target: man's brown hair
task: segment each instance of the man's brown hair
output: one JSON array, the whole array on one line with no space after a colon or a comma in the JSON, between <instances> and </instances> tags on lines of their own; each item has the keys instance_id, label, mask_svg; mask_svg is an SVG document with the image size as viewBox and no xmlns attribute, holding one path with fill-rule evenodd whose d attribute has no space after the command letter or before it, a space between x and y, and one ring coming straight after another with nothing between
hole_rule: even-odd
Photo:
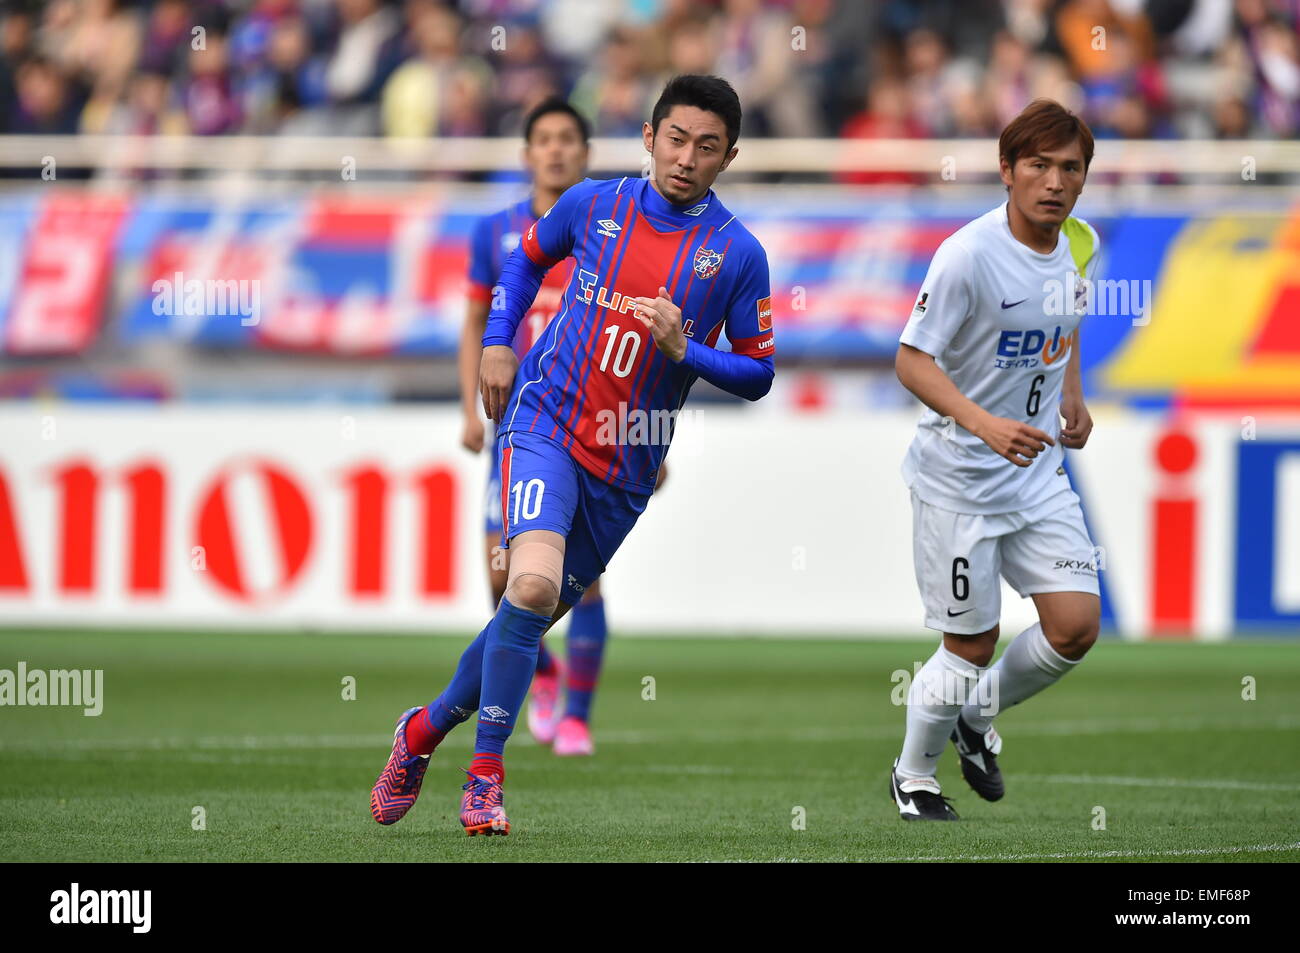
<instances>
[{"instance_id":1,"label":"man's brown hair","mask_svg":"<svg viewBox=\"0 0 1300 953\"><path fill-rule=\"evenodd\" d=\"M1038 154L1067 145L1077 138L1083 154L1085 176L1094 154L1094 138L1086 122L1054 100L1039 98L1030 103L1002 132L999 141L999 156L1005 158L1013 170L1019 158Z\"/></svg>"}]
</instances>

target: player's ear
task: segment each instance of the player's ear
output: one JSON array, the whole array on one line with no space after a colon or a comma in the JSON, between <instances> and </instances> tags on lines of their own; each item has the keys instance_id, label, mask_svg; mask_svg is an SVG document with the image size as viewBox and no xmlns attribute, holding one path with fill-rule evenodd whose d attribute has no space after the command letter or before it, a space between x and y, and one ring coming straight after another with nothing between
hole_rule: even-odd
<instances>
[{"instance_id":1,"label":"player's ear","mask_svg":"<svg viewBox=\"0 0 1300 953\"><path fill-rule=\"evenodd\" d=\"M643 123L643 142L645 150L652 154L653 152L654 128L649 121Z\"/></svg>"},{"instance_id":2,"label":"player's ear","mask_svg":"<svg viewBox=\"0 0 1300 953\"><path fill-rule=\"evenodd\" d=\"M725 171L738 154L738 147L733 146L721 165L719 169L719 172Z\"/></svg>"},{"instance_id":3,"label":"player's ear","mask_svg":"<svg viewBox=\"0 0 1300 953\"><path fill-rule=\"evenodd\" d=\"M1001 180L1006 187L1010 188L1013 184L1013 180L1012 167L1005 156L1000 156L999 165Z\"/></svg>"}]
</instances>

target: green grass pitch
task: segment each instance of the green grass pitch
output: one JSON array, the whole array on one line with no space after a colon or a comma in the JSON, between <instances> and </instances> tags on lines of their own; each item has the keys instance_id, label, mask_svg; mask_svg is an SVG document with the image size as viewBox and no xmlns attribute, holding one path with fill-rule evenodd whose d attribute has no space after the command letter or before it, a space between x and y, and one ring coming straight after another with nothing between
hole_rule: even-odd
<instances>
[{"instance_id":1,"label":"green grass pitch","mask_svg":"<svg viewBox=\"0 0 1300 953\"><path fill-rule=\"evenodd\" d=\"M68 708L0 707L0 859L7 861L816 861L831 860L1300 861L1300 646L1287 640L1184 645L1100 643L1076 673L999 719L1008 795L996 805L982 802L964 785L951 747L940 765L940 779L963 819L957 824L903 824L887 794L887 771L901 740L903 710L891 704L891 674L931 654L931 642L613 638L595 710L596 757L562 760L533 744L522 724L509 750L506 804L514 829L509 837L466 838L457 821L462 766L468 763L473 726L459 728L435 755L419 802L400 824L382 829L368 815L368 792L387 756L395 717L440 690L466 640L442 637L11 630L0 633L0 668L103 668L105 703L99 718ZM1256 678L1257 700L1242 700L1243 677ZM356 678L356 700L342 699L344 677ZM205 812L206 830L193 830L194 807ZM654 700L643 699L645 676L654 678Z\"/></svg>"}]
</instances>

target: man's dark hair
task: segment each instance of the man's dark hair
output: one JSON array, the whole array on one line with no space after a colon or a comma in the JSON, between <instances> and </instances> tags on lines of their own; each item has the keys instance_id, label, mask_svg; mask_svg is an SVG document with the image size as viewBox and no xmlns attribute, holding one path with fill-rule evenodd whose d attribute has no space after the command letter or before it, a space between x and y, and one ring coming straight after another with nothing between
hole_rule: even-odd
<instances>
[{"instance_id":1,"label":"man's dark hair","mask_svg":"<svg viewBox=\"0 0 1300 953\"><path fill-rule=\"evenodd\" d=\"M727 152L733 147L739 136L742 114L741 104L735 91L725 79L711 75L684 74L672 78L666 85L654 107L651 119L652 131L657 135L659 125L675 105L692 106L715 114L723 120L728 136Z\"/></svg>"},{"instance_id":2,"label":"man's dark hair","mask_svg":"<svg viewBox=\"0 0 1300 953\"><path fill-rule=\"evenodd\" d=\"M535 124L543 116L555 113L561 113L571 116L577 125L583 143L588 145L590 137L590 125L585 117L566 101L558 96L553 96L544 100L530 111L525 120L523 134L526 143L530 140L532 131Z\"/></svg>"},{"instance_id":3,"label":"man's dark hair","mask_svg":"<svg viewBox=\"0 0 1300 953\"><path fill-rule=\"evenodd\" d=\"M1066 146L1078 139L1083 154L1085 175L1094 155L1094 138L1086 122L1056 101L1042 98L1033 101L1002 131L999 142L999 154L1014 168L1019 158Z\"/></svg>"}]
</instances>

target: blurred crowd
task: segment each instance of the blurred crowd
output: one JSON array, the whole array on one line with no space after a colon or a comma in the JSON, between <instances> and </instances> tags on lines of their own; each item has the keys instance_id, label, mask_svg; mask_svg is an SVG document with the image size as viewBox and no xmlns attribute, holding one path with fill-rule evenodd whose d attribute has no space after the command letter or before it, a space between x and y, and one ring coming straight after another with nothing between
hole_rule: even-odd
<instances>
[{"instance_id":1,"label":"blurred crowd","mask_svg":"<svg viewBox=\"0 0 1300 953\"><path fill-rule=\"evenodd\" d=\"M5 133L329 134L407 136L515 135L529 106L553 92L565 96L591 119L597 136L635 135L667 76L682 72L713 72L731 79L744 102L746 136L965 137L995 135L1032 97L1048 95L1083 113L1099 138L1246 137L1292 138L1300 128L1300 0L610 0L16 0L5 3L0 39L0 105Z\"/></svg>"}]
</instances>

